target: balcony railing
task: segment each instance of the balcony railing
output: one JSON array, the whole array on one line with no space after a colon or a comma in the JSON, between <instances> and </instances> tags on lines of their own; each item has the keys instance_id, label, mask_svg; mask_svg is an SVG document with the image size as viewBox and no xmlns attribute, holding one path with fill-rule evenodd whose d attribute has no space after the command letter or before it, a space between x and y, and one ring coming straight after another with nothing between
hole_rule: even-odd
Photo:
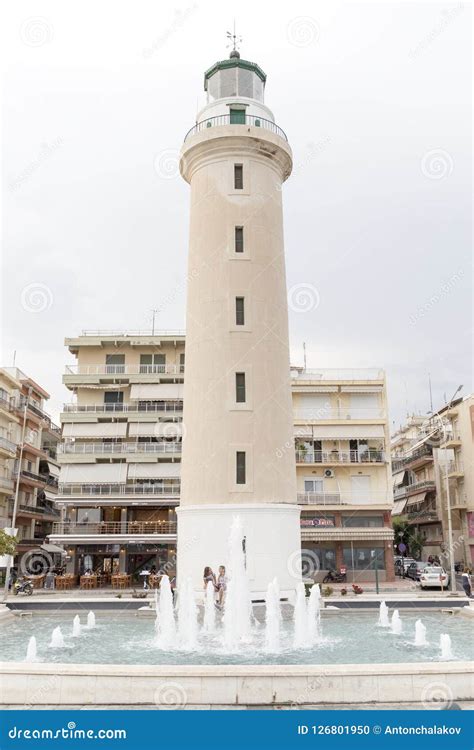
<instances>
[{"instance_id":1,"label":"balcony railing","mask_svg":"<svg viewBox=\"0 0 474 750\"><path fill-rule=\"evenodd\" d=\"M412 483L398 488L394 491L394 497L399 498L412 493L417 492L421 492L424 490L428 491L434 489L435 489L435 479L431 480L425 480L417 482Z\"/></svg>"},{"instance_id":2,"label":"balcony railing","mask_svg":"<svg viewBox=\"0 0 474 750\"><path fill-rule=\"evenodd\" d=\"M150 329L132 330L114 329L109 330L105 329L92 329L90 330L82 330L81 336L90 336L97 337L95 336L119 337L142 336L153 336L157 337L170 336L174 336L185 337L185 331L177 329L167 330L160 330L154 331Z\"/></svg>"},{"instance_id":3,"label":"balcony railing","mask_svg":"<svg viewBox=\"0 0 474 750\"><path fill-rule=\"evenodd\" d=\"M328 452L322 451L306 451L296 450L296 463L327 463L342 464L365 463L383 463L385 460L385 451L370 450L364 453L360 453L357 451L332 451Z\"/></svg>"},{"instance_id":4,"label":"balcony railing","mask_svg":"<svg viewBox=\"0 0 474 750\"><path fill-rule=\"evenodd\" d=\"M47 508L43 506L35 506L20 504L19 507L20 510L26 512L39 514L44 515L60 516L59 512L52 508Z\"/></svg>"},{"instance_id":5,"label":"balcony railing","mask_svg":"<svg viewBox=\"0 0 474 750\"><path fill-rule=\"evenodd\" d=\"M463 474L464 472L463 464L462 462L458 460L459 461L448 461L447 470L449 475L450 474ZM443 462L442 467L445 470L445 466Z\"/></svg>"},{"instance_id":6,"label":"balcony railing","mask_svg":"<svg viewBox=\"0 0 474 750\"><path fill-rule=\"evenodd\" d=\"M432 458L433 448L430 444L426 444L407 455L394 457L392 461L392 468L394 472L398 471L404 467L419 461L424 458Z\"/></svg>"},{"instance_id":7,"label":"balcony railing","mask_svg":"<svg viewBox=\"0 0 474 750\"><path fill-rule=\"evenodd\" d=\"M3 437L0 437L0 449L2 449L8 451L12 453L16 453L16 448L17 448L16 444L9 440Z\"/></svg>"},{"instance_id":8,"label":"balcony railing","mask_svg":"<svg viewBox=\"0 0 474 750\"><path fill-rule=\"evenodd\" d=\"M232 125L259 127L270 131L287 141L287 137L283 130L272 121L258 116L250 115L244 113L243 117L245 118L244 122L234 122L234 115L228 114L221 115L206 119L198 123L189 130L185 136L184 141L199 132L204 131L212 127Z\"/></svg>"},{"instance_id":9,"label":"balcony railing","mask_svg":"<svg viewBox=\"0 0 474 750\"><path fill-rule=\"evenodd\" d=\"M312 421L337 420L364 420L381 419L385 418L385 411L377 407L357 408L346 408L342 407L338 408L328 407L321 406L313 409L309 408L295 409L293 413L296 420Z\"/></svg>"},{"instance_id":10,"label":"balcony railing","mask_svg":"<svg viewBox=\"0 0 474 750\"><path fill-rule=\"evenodd\" d=\"M146 443L137 442L115 443L94 443L76 443L70 444L64 443L58 446L59 453L80 455L87 454L115 454L134 453L157 454L180 454L182 450L181 443L168 442Z\"/></svg>"},{"instance_id":11,"label":"balcony railing","mask_svg":"<svg viewBox=\"0 0 474 750\"><path fill-rule=\"evenodd\" d=\"M456 442L461 442L461 438L460 434L456 431L446 431L446 433L441 435L441 444Z\"/></svg>"},{"instance_id":12,"label":"balcony railing","mask_svg":"<svg viewBox=\"0 0 474 750\"><path fill-rule=\"evenodd\" d=\"M169 495L177 496L180 492L180 483L154 484L149 483L145 484L87 484L63 483L59 485L59 495L67 496L71 495L90 496L109 496L118 495L122 496L131 495L135 496L148 495L164 496Z\"/></svg>"},{"instance_id":13,"label":"balcony railing","mask_svg":"<svg viewBox=\"0 0 474 750\"><path fill-rule=\"evenodd\" d=\"M384 504L389 504L391 500L386 493L380 492L370 492L366 495L347 492L306 492L297 494L297 500L298 504L303 505L361 505Z\"/></svg>"},{"instance_id":14,"label":"balcony railing","mask_svg":"<svg viewBox=\"0 0 474 750\"><path fill-rule=\"evenodd\" d=\"M307 369L291 368L291 375L292 379L311 380L347 381L351 382L362 381L384 380L384 371L376 368L358 368L354 369L336 368L327 368L318 370L314 369Z\"/></svg>"},{"instance_id":15,"label":"balcony railing","mask_svg":"<svg viewBox=\"0 0 474 750\"><path fill-rule=\"evenodd\" d=\"M28 480L32 480L38 482L46 484L48 479L45 477L27 470L21 470L20 474L20 478ZM16 479L18 475L18 470L14 470L11 475Z\"/></svg>"},{"instance_id":16,"label":"balcony railing","mask_svg":"<svg viewBox=\"0 0 474 750\"><path fill-rule=\"evenodd\" d=\"M146 534L155 535L176 534L177 525L175 522L155 521L142 521L104 522L92 523L54 522L53 525L52 535L113 535L120 534L139 535Z\"/></svg>"},{"instance_id":17,"label":"balcony railing","mask_svg":"<svg viewBox=\"0 0 474 750\"><path fill-rule=\"evenodd\" d=\"M155 413L159 412L172 413L179 413L183 411L183 401L164 401L159 403L153 402L149 403L139 402L135 404L111 403L82 405L74 404L64 404L63 411L66 413L112 413Z\"/></svg>"},{"instance_id":18,"label":"balcony railing","mask_svg":"<svg viewBox=\"0 0 474 750\"><path fill-rule=\"evenodd\" d=\"M184 374L184 364L152 364L148 365L144 364L129 365L125 364L93 364L89 365L82 365L66 366L65 375L113 375L166 374Z\"/></svg>"}]
</instances>

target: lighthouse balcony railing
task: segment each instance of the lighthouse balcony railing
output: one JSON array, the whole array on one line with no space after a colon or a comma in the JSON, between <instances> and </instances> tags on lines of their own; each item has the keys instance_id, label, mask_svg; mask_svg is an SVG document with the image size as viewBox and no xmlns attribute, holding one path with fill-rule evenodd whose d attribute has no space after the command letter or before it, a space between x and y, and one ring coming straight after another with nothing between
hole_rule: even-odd
<instances>
[{"instance_id":1,"label":"lighthouse balcony railing","mask_svg":"<svg viewBox=\"0 0 474 750\"><path fill-rule=\"evenodd\" d=\"M261 117L242 113L242 116L237 119L234 114L226 114L208 118L197 123L186 134L184 140L185 142L189 137L213 127L232 125L248 126L259 127L270 131L276 135L287 141L287 137L284 131L272 121Z\"/></svg>"}]
</instances>

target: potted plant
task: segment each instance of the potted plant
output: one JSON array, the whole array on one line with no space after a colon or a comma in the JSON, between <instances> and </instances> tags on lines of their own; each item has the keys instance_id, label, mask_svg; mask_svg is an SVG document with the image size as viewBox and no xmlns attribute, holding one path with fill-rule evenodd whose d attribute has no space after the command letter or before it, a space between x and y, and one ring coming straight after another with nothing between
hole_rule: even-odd
<instances>
[{"instance_id":1,"label":"potted plant","mask_svg":"<svg viewBox=\"0 0 474 750\"><path fill-rule=\"evenodd\" d=\"M344 587L340 590L340 594L343 596L347 595L347 588Z\"/></svg>"},{"instance_id":2,"label":"potted plant","mask_svg":"<svg viewBox=\"0 0 474 750\"><path fill-rule=\"evenodd\" d=\"M333 588L330 586L326 586L326 587L322 589L322 595L326 597L327 597L331 596L333 592Z\"/></svg>"}]
</instances>

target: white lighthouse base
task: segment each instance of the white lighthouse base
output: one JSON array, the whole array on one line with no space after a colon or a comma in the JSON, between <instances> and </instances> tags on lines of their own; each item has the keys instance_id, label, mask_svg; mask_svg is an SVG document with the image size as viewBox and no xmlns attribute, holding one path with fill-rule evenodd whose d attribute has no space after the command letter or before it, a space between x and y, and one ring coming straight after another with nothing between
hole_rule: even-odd
<instances>
[{"instance_id":1,"label":"white lighthouse base","mask_svg":"<svg viewBox=\"0 0 474 750\"><path fill-rule=\"evenodd\" d=\"M220 564L228 566L229 547L228 542L233 517L240 517L243 529L247 572L253 601L264 599L268 583L276 577L279 585L281 597L293 601L296 586L301 580L301 565L300 508L294 504L257 504L235 504L183 506L177 508L178 520L178 546L177 569L178 586L183 577L191 577L196 593L203 596L203 571L206 566L210 566L216 575Z\"/></svg>"}]
</instances>

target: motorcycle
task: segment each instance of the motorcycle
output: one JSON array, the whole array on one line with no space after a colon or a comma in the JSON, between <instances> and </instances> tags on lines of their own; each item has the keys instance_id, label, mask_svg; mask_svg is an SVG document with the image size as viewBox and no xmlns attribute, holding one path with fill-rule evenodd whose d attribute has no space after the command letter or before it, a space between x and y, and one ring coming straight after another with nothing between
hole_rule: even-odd
<instances>
[{"instance_id":1,"label":"motorcycle","mask_svg":"<svg viewBox=\"0 0 474 750\"><path fill-rule=\"evenodd\" d=\"M22 593L28 596L32 595L33 591L33 587L31 581L27 580L16 580L13 586L13 594L16 595Z\"/></svg>"},{"instance_id":2,"label":"motorcycle","mask_svg":"<svg viewBox=\"0 0 474 750\"><path fill-rule=\"evenodd\" d=\"M341 573L329 571L323 580L323 583L346 583L346 573Z\"/></svg>"}]
</instances>

